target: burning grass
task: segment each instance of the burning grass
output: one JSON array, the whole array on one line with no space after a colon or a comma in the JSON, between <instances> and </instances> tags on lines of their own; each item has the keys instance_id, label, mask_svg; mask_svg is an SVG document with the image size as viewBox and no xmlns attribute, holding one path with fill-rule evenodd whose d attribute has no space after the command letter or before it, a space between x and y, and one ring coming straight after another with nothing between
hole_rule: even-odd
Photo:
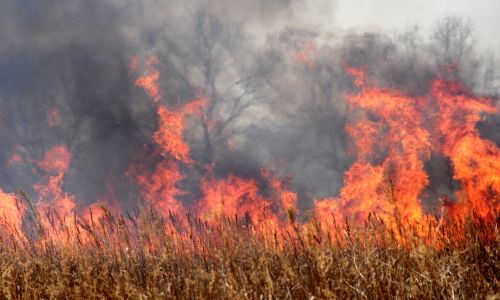
<instances>
[{"instance_id":1,"label":"burning grass","mask_svg":"<svg viewBox=\"0 0 500 300\"><path fill-rule=\"evenodd\" d=\"M357 119L347 125L346 131L353 137L358 150L357 159L345 174L344 185L338 196L315 200L306 220L299 223L298 194L289 187L287 179L279 178L271 169L262 168L260 178L269 184L266 194L256 178L245 178L232 174L217 176L213 164L196 162L183 135L193 116L201 119L207 132L218 122L207 117L205 110L210 110L210 100L201 98L180 106L168 106L162 102L156 58L146 63L146 73L135 81L152 99L157 110L158 128L152 136L154 143L150 154L146 148L131 165L127 175L137 183L143 206L126 214L113 193L87 206L78 205L76 197L63 191L63 181L72 159L71 151L64 145L54 146L36 165L45 174L34 187L39 197L34 205L24 191L17 195L0 191L0 291L3 298L209 298L251 299L360 298L500 298L500 268L498 244L500 150L490 141L482 139L476 127L482 113L496 113L491 99L473 96L459 81L436 79L429 97L414 98L397 91L379 88L366 84L364 69L348 69L360 91L346 96L350 105L361 110ZM421 196L429 180L424 164L432 151L449 158L453 168L453 177L461 186L452 199L443 196L436 216L424 213ZM179 183L187 176L184 169L197 169L199 176L199 199L190 207L178 197L187 193ZM372 158L380 150L387 152L386 159L375 164ZM430 116L433 126L425 125L428 107L440 112ZM158 163L152 168L147 157L154 157ZM132 60L131 71L137 70L138 61Z\"/></svg>"},{"instance_id":2,"label":"burning grass","mask_svg":"<svg viewBox=\"0 0 500 300\"><path fill-rule=\"evenodd\" d=\"M394 229L372 214L362 226L355 226L349 222L332 219L329 223L312 221L304 224L296 224L291 217L288 228L279 230L253 223L249 216L218 219L211 224L187 215L170 214L166 219L152 209L144 208L125 215L113 215L105 207L95 208L87 218L59 219L56 215L49 218L50 222L42 222L41 217L34 210L24 193L18 200L18 209L25 209L35 229L19 231L3 222L0 247L0 289L2 298L150 298L229 298L233 299L258 298L298 299L313 298L474 298L499 297L500 252L498 246L500 215L488 220L475 215L465 219L452 221L439 217L428 219L425 223L410 226L396 220L398 227Z\"/></svg>"}]
</instances>

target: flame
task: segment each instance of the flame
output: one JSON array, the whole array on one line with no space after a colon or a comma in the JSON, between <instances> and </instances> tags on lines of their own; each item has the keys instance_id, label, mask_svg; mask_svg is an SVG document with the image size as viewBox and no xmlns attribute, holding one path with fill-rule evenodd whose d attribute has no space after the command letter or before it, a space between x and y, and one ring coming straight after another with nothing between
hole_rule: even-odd
<instances>
[{"instance_id":1,"label":"flame","mask_svg":"<svg viewBox=\"0 0 500 300\"><path fill-rule=\"evenodd\" d=\"M233 218L237 216L248 216L253 224L260 224L268 222L275 224L277 220L271 209L272 202L260 195L260 190L257 182L253 179L244 179L230 174L227 178L219 179L215 178L213 172L210 168L201 181L201 188L203 195L198 204L197 210L200 217L209 221L214 221L222 217L226 217Z\"/></svg>"},{"instance_id":2,"label":"flame","mask_svg":"<svg viewBox=\"0 0 500 300\"><path fill-rule=\"evenodd\" d=\"M204 109L211 104L207 99L200 98L193 100L177 109L173 109L165 105L158 105L157 109L158 123L158 129L153 135L153 139L160 150L162 158L156 165L153 172L148 171L146 166L139 164L132 167L130 173L134 175L136 181L141 188L143 197L164 215L168 215L171 212L185 212L185 208L176 198L185 192L178 187L178 183L185 178L180 169L179 164L190 165L194 162L190 156L190 148L183 137L187 119L192 115L203 117ZM202 218L213 221L221 217L231 217L243 214L248 214L253 222L260 223L267 220L272 202L259 195L260 188L254 179L243 179L233 175L220 179L216 179L210 167L205 177L200 179L200 188L203 195L197 205L197 211ZM148 64L148 74L141 77L136 81L136 85L146 90L155 103L159 102L160 96L158 84L159 72L149 69L157 60L151 60ZM153 73L155 80L150 80ZM274 216L270 219L275 220Z\"/></svg>"},{"instance_id":3,"label":"flame","mask_svg":"<svg viewBox=\"0 0 500 300\"><path fill-rule=\"evenodd\" d=\"M361 221L366 220L369 213L375 213L384 220L390 223L394 221L394 217L410 222L414 222L422 219L423 215L421 203L419 198L428 181L424 168L424 161L429 157L431 148L430 139L430 133L424 127L422 114L419 110L419 103L423 100L406 96L396 91L373 87L366 84L364 71L359 69L346 69L354 76L356 85L362 90L356 95L348 95L347 99L352 109L359 109L361 116L346 127L347 131L354 140L358 150L358 159L345 174L343 187L338 198L329 198L322 201L316 201L316 215L322 220L331 216L346 217ZM375 163L378 153L387 153L380 163Z\"/></svg>"},{"instance_id":4,"label":"flame","mask_svg":"<svg viewBox=\"0 0 500 300\"><path fill-rule=\"evenodd\" d=\"M172 212L177 213L185 211L184 206L178 201L176 197L185 193L177 185L185 177L180 170L179 163L188 164L194 163L190 156L190 147L185 141L183 136L186 125L187 118L191 115L203 116L203 109L209 105L209 101L205 99L200 98L191 101L178 109L172 109L165 105L157 105L158 128L153 135L153 140L160 149L163 158L155 167L152 173L149 168L140 162L132 166L129 172L135 179L141 190L142 195L147 202L151 204L165 216ZM136 85L144 89L151 97L154 103L158 103L161 99L161 94L158 82L160 75L159 71L152 69L157 63L157 58L151 58L148 63L147 68L147 75L141 77L136 81ZM138 61L133 61L136 66Z\"/></svg>"},{"instance_id":5,"label":"flame","mask_svg":"<svg viewBox=\"0 0 500 300\"><path fill-rule=\"evenodd\" d=\"M274 191L277 195L283 209L283 211L292 213L294 214L298 211L297 204L298 197L296 193L289 189L289 182L292 178L292 176L288 176L284 178L278 178L272 170L264 167L261 171L261 175L269 181L270 185Z\"/></svg>"},{"instance_id":6,"label":"flame","mask_svg":"<svg viewBox=\"0 0 500 300\"><path fill-rule=\"evenodd\" d=\"M43 159L36 164L44 171L46 175L43 181L36 184L34 187L38 194L40 205L40 209L42 213L44 225L49 228L54 226L49 215L53 213L67 226L71 226L76 205L74 197L64 192L62 188L64 176L69 168L72 156L68 149L62 145L54 147L46 153Z\"/></svg>"},{"instance_id":7,"label":"flame","mask_svg":"<svg viewBox=\"0 0 500 300\"><path fill-rule=\"evenodd\" d=\"M160 77L160 72L154 67L158 64L158 60L155 58L151 58L148 62L146 67L147 73L139 78L135 81L135 85L144 89L153 100L155 103L159 102L162 97L158 84ZM133 71L138 68L138 63L132 58L130 65L130 70Z\"/></svg>"},{"instance_id":8,"label":"flame","mask_svg":"<svg viewBox=\"0 0 500 300\"><path fill-rule=\"evenodd\" d=\"M103 217L105 217L108 211L116 215L118 215L120 211L119 201L116 195L116 190L111 177L108 175L105 180L106 193L96 201L89 206L83 210L83 220L98 220Z\"/></svg>"},{"instance_id":9,"label":"flame","mask_svg":"<svg viewBox=\"0 0 500 300\"><path fill-rule=\"evenodd\" d=\"M151 204L166 216L170 211L172 212L179 213L184 211L184 207L175 197L184 193L176 184L186 177L181 172L179 167L175 161L167 160L163 160L157 164L152 172L146 167L141 165L134 166L131 170L130 173L134 178L140 189L145 201Z\"/></svg>"},{"instance_id":10,"label":"flame","mask_svg":"<svg viewBox=\"0 0 500 300\"><path fill-rule=\"evenodd\" d=\"M440 197L442 207L453 217L465 217L473 211L485 218L492 216L500 207L500 150L493 142L482 138L476 126L486 114L498 113L492 99L475 96L458 81L436 78L427 96L413 97L396 90L377 87L367 83L367 72L361 68L345 68L353 78L359 92L346 95L352 117L344 130L351 136L355 161L344 174L344 184L338 196L315 199L313 212L319 221L329 225L331 219L351 219L360 225L373 213L392 229L401 224L423 224L429 217L423 212L421 196L429 180L423 165L433 152L449 158L453 169L453 178L461 183L461 190L456 192L455 199ZM161 104L162 92L159 85L160 73L156 68L159 60L150 57L143 72L135 82L151 99L156 112L158 127L151 137L153 142L146 145L131 164L128 173L137 185L144 201L164 217L191 212L211 226L223 220L243 219L267 240L274 234L274 241L278 241L288 234L306 235L314 230L315 220L307 224L296 225L294 221L299 209L298 194L290 188L291 176L278 177L270 164L262 169L258 179L238 176L233 173L223 176L215 173L216 166L195 164L188 141L184 137L186 131L199 119L208 124L216 124L217 120L206 120L205 111L210 108L211 102L204 98L193 99L182 106ZM65 240L58 229L62 227L71 235L77 236L80 243L93 242L92 234L80 234L79 227L91 230L85 222L103 219L119 212L119 203L111 181L106 179L107 193L89 206L77 208L75 197L63 191L64 178L71 164L72 154L65 145L57 145L49 150L36 165L42 172L42 179L33 186L38 195L37 207L42 223L53 240L64 244ZM25 210L14 195L0 190L0 226L10 228L8 232L22 232ZM199 189L191 193L181 187L188 171L200 176L197 182ZM8 166L30 162L26 151L16 150L7 161ZM180 245L191 241L168 224L164 230L175 232L173 239ZM57 126L59 113L56 108L48 110L49 126ZM131 57L130 72L138 72L141 67L139 57ZM181 200L182 195L196 196L198 192L199 196L191 206L185 206ZM150 252L158 251L158 246L152 242L148 246ZM289 223L282 222L286 213ZM276 237L277 232L283 233L283 237ZM82 213L82 219L77 218L77 213ZM193 241L193 247L200 246ZM301 62L305 55L298 58Z\"/></svg>"},{"instance_id":11,"label":"flame","mask_svg":"<svg viewBox=\"0 0 500 300\"><path fill-rule=\"evenodd\" d=\"M186 124L186 117L193 114L198 115L202 115L203 108L207 106L209 102L205 99L196 99L185 105L176 111L169 109L166 105L159 106L157 112L159 124L158 130L153 134L153 139L161 148L164 155L170 155L177 160L184 163L189 164L193 162L190 156L190 147L184 140L183 135Z\"/></svg>"},{"instance_id":12,"label":"flame","mask_svg":"<svg viewBox=\"0 0 500 300\"><path fill-rule=\"evenodd\" d=\"M138 71L140 60L138 56L136 55L134 55L130 57L129 64L129 71L130 73L134 73Z\"/></svg>"},{"instance_id":13,"label":"flame","mask_svg":"<svg viewBox=\"0 0 500 300\"><path fill-rule=\"evenodd\" d=\"M493 142L482 139L476 125L481 119L481 114L492 114L497 111L491 99L475 96L463 86L460 82L451 80L437 79L432 86L432 94L438 103L440 113L438 117L437 128L441 153L450 158L454 172L454 178L462 184L462 190L458 192L456 196L458 200L452 212L455 216L461 216L468 215L473 211L483 217L491 216L493 209L500 209L500 150Z\"/></svg>"},{"instance_id":14,"label":"flame","mask_svg":"<svg viewBox=\"0 0 500 300\"><path fill-rule=\"evenodd\" d=\"M311 68L312 67L314 67L313 57L315 53L316 49L316 44L313 42L305 42L300 45L300 49L296 52L295 53L293 58L295 63L298 64L304 64Z\"/></svg>"},{"instance_id":15,"label":"flame","mask_svg":"<svg viewBox=\"0 0 500 300\"><path fill-rule=\"evenodd\" d=\"M202 110L209 102L204 99L196 99L175 111L170 109L164 105L160 105L157 110L159 125L157 130L153 135L154 142L159 146L162 156L162 161L157 164L153 172L150 172L148 167L144 165L140 162L132 167L129 173L135 177L137 184L141 187L141 192L146 201L151 204L166 216L171 212L179 213L184 211L183 205L175 199L178 196L185 193L177 187L178 182L185 178L180 169L179 163L188 164L194 163L190 156L190 147L185 141L183 135L185 129L187 116L194 114L200 114Z\"/></svg>"},{"instance_id":16,"label":"flame","mask_svg":"<svg viewBox=\"0 0 500 300\"><path fill-rule=\"evenodd\" d=\"M15 195L11 193L7 193L0 189L0 226L12 227L13 231L18 235L22 232L21 228L22 224L22 220L24 216L24 210L19 204L17 200Z\"/></svg>"},{"instance_id":17,"label":"flame","mask_svg":"<svg viewBox=\"0 0 500 300\"><path fill-rule=\"evenodd\" d=\"M433 82L430 96L423 98L409 97L397 91L373 87L366 84L366 75L363 69L346 68L347 72L351 74L360 90L359 94L346 96L351 108L360 110L360 115L355 121L347 125L346 130L353 139L357 150L357 160L344 175L344 186L340 192L340 196L315 201L316 216L322 221L332 217L341 218L352 218L359 221L366 220L369 213L375 213L383 220L390 223L394 220L404 220L411 224L424 219L420 197L429 180L424 168L424 163L429 157L431 151L437 151L450 158L454 172L454 178L462 183L462 190L456 193L457 203L446 197L441 197L441 204L447 208L451 215L463 217L468 215L473 211L484 217L492 216L494 210L498 210L500 203L500 151L493 142L481 138L476 126L481 119L481 114L497 112L491 99L473 96L460 82L438 78ZM437 112L424 117L425 108L437 109ZM431 143L437 141L436 145Z\"/></svg>"}]
</instances>

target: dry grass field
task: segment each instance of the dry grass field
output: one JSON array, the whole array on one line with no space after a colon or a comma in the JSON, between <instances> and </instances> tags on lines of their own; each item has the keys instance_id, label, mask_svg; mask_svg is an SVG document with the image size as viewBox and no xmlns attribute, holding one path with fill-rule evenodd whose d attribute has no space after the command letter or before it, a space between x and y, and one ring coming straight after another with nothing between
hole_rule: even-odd
<instances>
[{"instance_id":1,"label":"dry grass field","mask_svg":"<svg viewBox=\"0 0 500 300\"><path fill-rule=\"evenodd\" d=\"M102 207L99 216L93 215L87 220L59 220L56 215L51 217L49 227L39 220L46 217L31 213L31 226L37 229L28 234L21 233L6 225L2 226L2 239L0 243L0 294L3 299L282 299L335 299L358 298L381 299L393 298L448 299L496 299L500 298L499 216L489 221L473 216L463 220L453 221L436 218L421 226L400 224L396 230L391 229L374 215L361 226L354 226L345 221L320 224L313 221L302 225L292 224L278 231L260 227L247 218L223 218L211 224L186 216L171 215L165 219L147 208L124 216L114 216Z\"/></svg>"}]
</instances>

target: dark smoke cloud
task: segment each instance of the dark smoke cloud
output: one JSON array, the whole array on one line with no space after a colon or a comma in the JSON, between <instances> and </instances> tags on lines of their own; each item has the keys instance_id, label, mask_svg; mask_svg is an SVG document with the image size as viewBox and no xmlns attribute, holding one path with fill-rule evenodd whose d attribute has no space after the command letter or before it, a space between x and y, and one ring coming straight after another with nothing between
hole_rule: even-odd
<instances>
[{"instance_id":1,"label":"dark smoke cloud","mask_svg":"<svg viewBox=\"0 0 500 300\"><path fill-rule=\"evenodd\" d=\"M214 64L230 63L234 59L233 67L226 76L247 70L249 63L244 55L253 53L252 44L242 35L246 26L260 27L286 15L294 1L195 1L188 3L184 1L72 1L3 1L0 12L0 57L1 151L0 160L3 166L0 176L3 188L10 190L21 188L29 189L42 173L31 162L41 159L51 147L62 143L68 146L74 155L70 170L65 181L67 190L85 201L92 201L103 193L105 178L111 176L118 182L127 182L123 177L134 155L156 128L155 111L142 92L133 86L134 78L126 68L131 55L157 55L162 62L162 88L165 92L167 102L175 103L186 101L201 93L206 83L200 79L198 67L209 59L203 39L214 45L222 54ZM59 126L51 127L46 113L52 108L58 109ZM31 163L7 166L8 159L16 152Z\"/></svg>"},{"instance_id":2,"label":"dark smoke cloud","mask_svg":"<svg viewBox=\"0 0 500 300\"><path fill-rule=\"evenodd\" d=\"M130 107L131 81L127 72L128 52L128 42L119 29L122 21L118 11L112 5L99 1L49 1L45 2L19 1L8 1L2 8L0 15L1 22L0 71L1 82L0 97L2 107L1 148L3 165L18 145L24 148L24 159L39 160L47 150L60 143L64 143L73 151L74 159L67 180L68 189L76 193L84 199L95 199L102 190L103 180L107 173L117 174L123 171L138 141L135 137L140 131L133 119ZM32 168L2 168L2 181L7 180L9 189L28 188L35 179ZM47 111L53 107L58 109L60 126L50 127L47 118Z\"/></svg>"},{"instance_id":3,"label":"dark smoke cloud","mask_svg":"<svg viewBox=\"0 0 500 300\"><path fill-rule=\"evenodd\" d=\"M382 32L347 32L335 27L329 32L320 31L301 17L301 11L324 2L291 0L259 1L230 0L194 1L99 1L71 0L46 1L8 0L0 4L0 164L0 186L10 191L20 188L29 189L42 173L31 163L8 166L9 157L17 151L27 160L38 160L53 146L64 142L75 157L65 181L66 189L80 201L91 202L106 193L105 182L110 178L117 187L118 198L131 201L137 198L134 187L125 174L135 156L150 139L157 126L154 108L144 92L133 86L136 75L128 71L129 57L137 55L145 60L152 55L158 57L165 103L177 106L196 97L206 97L216 103L210 117L220 120L214 132L204 139L203 124L194 119L186 135L197 163L195 170L186 170L189 175L183 186L197 194L196 183L206 163L216 162L218 177L232 172L244 176L259 177L261 167L269 163L284 162L281 174L294 174L293 186L300 193L302 207L309 207L311 198L338 194L343 175L355 158L348 153L352 143L343 128L350 119L344 98L346 94L356 91L352 78L342 69L345 65L366 67L374 84L402 90L412 95L424 95L428 90L430 81L438 74L442 57L440 41L422 36L414 27L394 35ZM479 56L468 48L459 76L479 92L483 92L484 67ZM450 172L448 162L433 157L428 168L434 182L429 193L451 193L455 183L439 181ZM496 115L480 125L482 135L499 142L500 123ZM54 107L58 109L60 126L50 127L46 113ZM494 71L488 93L498 93ZM297 61L296 54L311 51L305 62Z\"/></svg>"}]
</instances>

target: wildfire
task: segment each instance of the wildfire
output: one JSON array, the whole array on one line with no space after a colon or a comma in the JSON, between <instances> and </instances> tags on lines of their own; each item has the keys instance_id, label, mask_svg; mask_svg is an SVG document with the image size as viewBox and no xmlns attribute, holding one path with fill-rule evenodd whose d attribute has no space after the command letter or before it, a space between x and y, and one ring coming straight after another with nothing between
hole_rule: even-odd
<instances>
[{"instance_id":1,"label":"wildfire","mask_svg":"<svg viewBox=\"0 0 500 300\"><path fill-rule=\"evenodd\" d=\"M416 224L426 219L421 198L429 179L423 166L433 152L450 158L453 169L453 178L461 183L462 189L456 193L456 199L441 197L442 205L452 217L465 217L473 211L486 218L492 215L492 211L500 208L500 149L492 142L481 138L476 126L484 115L498 112L490 99L475 96L458 82L439 78L435 80L428 96L413 97L396 90L376 87L368 83L366 71L362 69L345 68L353 78L358 91L345 96L353 116L345 129L352 139L355 161L344 175L344 184L338 196L314 200L314 211L317 220L327 224L333 219L351 219L359 225L373 213L392 228L398 226L397 222ZM131 164L128 173L138 187L144 201L165 217L183 213L192 213L211 224L225 218L245 218L249 223L270 228L275 232L292 228L299 206L297 193L290 188L291 177L281 178L269 168L263 168L259 178L248 178L229 173L224 175L216 174L216 165L198 165L193 159L189 142L183 136L191 124L190 120L201 120L212 124L218 120L206 120L206 111L210 108L211 100L203 98L193 99L185 104L172 106L163 103L163 94L159 85L160 73L157 69L158 60L152 57L146 64L144 74L135 81L136 86L143 89L151 99L156 110L157 128L151 137L153 143L146 145ZM107 182L108 195L85 207L77 207L75 197L63 191L64 177L70 166L72 155L66 145L57 145L49 150L36 164L43 177L34 187L38 195L37 207L43 226L50 229L63 226L77 230L78 226L90 230L86 220L98 219L109 214L108 208L118 212L118 204L112 183ZM0 189L0 225L9 224L20 233L25 213L15 196ZM184 205L180 198L191 193L181 187L188 170L197 168L199 198L190 206ZM9 160L9 165L25 163L29 161L15 152ZM140 72L139 57L132 57L130 64L130 73ZM57 110L49 109L49 126L57 125ZM82 221L75 222L77 212L85 212ZM307 55L301 55L299 61L306 61ZM62 240L57 233L53 233L56 239ZM284 215L289 217L287 226ZM309 52L315 48L307 48Z\"/></svg>"},{"instance_id":2,"label":"wildfire","mask_svg":"<svg viewBox=\"0 0 500 300\"><path fill-rule=\"evenodd\" d=\"M135 83L138 86L143 88L151 97L155 103L160 101L161 97L160 90L158 85L158 81L160 77L160 73L155 67L158 63L157 58L151 58L148 62L146 68L147 71L145 75L137 79ZM130 70L133 71L137 70L138 66L138 61L137 57L132 57L130 64Z\"/></svg>"},{"instance_id":3,"label":"wildfire","mask_svg":"<svg viewBox=\"0 0 500 300\"><path fill-rule=\"evenodd\" d=\"M42 221L47 228L55 227L54 221L50 218L56 215L62 223L67 226L71 226L74 212L76 206L75 199L70 195L64 192L62 187L65 174L69 167L72 156L68 149L64 146L60 145L54 147L46 153L43 159L36 164L47 174L41 182L37 183L34 187L38 194L39 198L40 208L42 212Z\"/></svg>"},{"instance_id":4,"label":"wildfire","mask_svg":"<svg viewBox=\"0 0 500 300\"><path fill-rule=\"evenodd\" d=\"M481 118L480 113L494 113L495 109L490 99L475 97L457 81L435 80L430 95L424 98L415 98L404 95L397 91L377 88L366 84L365 72L361 69L348 69L361 93L347 96L351 108L360 110L360 116L346 128L357 147L357 160L345 174L343 187L338 198L331 198L316 202L316 215L322 221L332 216L360 221L366 220L369 213L375 213L385 221L391 224L395 220L402 220L411 224L420 221L424 216L422 209L421 194L428 182L428 177L424 169L424 162L428 159L431 152L438 149L444 155L450 158L454 171L454 178L462 182L462 190L456 193L457 202L448 199L442 203L454 217L466 217L473 211L484 217L491 217L493 210L499 208L500 200L500 152L493 142L481 139L475 126ZM424 118L423 107L437 107L438 113L429 118ZM380 153L386 153L381 163L373 163L380 159ZM436 146L431 141L440 141Z\"/></svg>"},{"instance_id":5,"label":"wildfire","mask_svg":"<svg viewBox=\"0 0 500 300\"><path fill-rule=\"evenodd\" d=\"M251 218L251 221L259 224L265 221L270 220L274 221L274 216L270 208L272 202L260 195L260 191L257 182L253 180L246 180L232 175L224 179L216 179L210 170L209 175L202 179L201 188L203 192L203 196L198 206L199 216L210 221L225 216L233 218L238 215L242 216L247 215Z\"/></svg>"},{"instance_id":6,"label":"wildfire","mask_svg":"<svg viewBox=\"0 0 500 300\"><path fill-rule=\"evenodd\" d=\"M298 212L297 201L298 201L298 197L296 193L289 189L289 181L293 178L290 176L283 178L277 177L272 170L265 168L261 170L262 175L268 180L272 188L276 193L281 204L282 209L289 214L294 214Z\"/></svg>"},{"instance_id":7,"label":"wildfire","mask_svg":"<svg viewBox=\"0 0 500 300\"><path fill-rule=\"evenodd\" d=\"M500 208L500 149L492 142L481 138L479 132L476 128L476 124L481 120L481 113L492 114L497 111L490 98L477 97L465 89L460 82L439 79L434 82L431 93L438 103L440 113L438 117L437 126L440 151L451 160L454 172L454 179L460 181L463 189L456 194L458 202L451 211L456 216L465 215L472 210L483 217L491 216L492 210Z\"/></svg>"},{"instance_id":8,"label":"wildfire","mask_svg":"<svg viewBox=\"0 0 500 300\"><path fill-rule=\"evenodd\" d=\"M20 207L15 195L11 193L7 193L0 189L0 226L4 226L8 227L13 226L12 230L18 234L21 232L22 219L24 215L24 209Z\"/></svg>"},{"instance_id":9,"label":"wildfire","mask_svg":"<svg viewBox=\"0 0 500 300\"><path fill-rule=\"evenodd\" d=\"M424 160L429 157L430 149L430 134L423 126L423 117L418 108L419 99L408 97L396 91L382 89L365 85L364 72L360 70L347 69L355 78L355 82L361 90L359 94L346 96L352 108L361 110L361 116L347 127L347 131L354 140L358 150L358 161L346 172L344 180L345 184L340 193L340 198L329 199L322 203L317 203L316 210L319 218L323 219L331 213L361 221L365 220L369 213L375 213L384 220L390 222L396 217L409 222L419 221L422 217L422 209L419 197L428 182L428 178L424 170ZM372 162L375 155L382 152L387 152L386 158L381 162L376 164ZM369 116L374 116L375 120L371 120Z\"/></svg>"},{"instance_id":10,"label":"wildfire","mask_svg":"<svg viewBox=\"0 0 500 300\"><path fill-rule=\"evenodd\" d=\"M158 130L153 134L153 139L160 147L164 155L170 155L178 161L188 164L192 163L190 156L190 149L188 144L184 140L183 135L186 124L186 117L193 114L200 115L203 108L208 105L208 101L204 99L196 99L177 110L178 111L174 111L163 105L159 105L157 113L158 115L159 125Z\"/></svg>"},{"instance_id":11,"label":"wildfire","mask_svg":"<svg viewBox=\"0 0 500 300\"><path fill-rule=\"evenodd\" d=\"M293 58L295 63L298 64L304 64L310 68L314 67L313 57L316 51L316 45L314 42L308 41L310 42L305 42L300 45L299 50L295 53Z\"/></svg>"}]
</instances>

